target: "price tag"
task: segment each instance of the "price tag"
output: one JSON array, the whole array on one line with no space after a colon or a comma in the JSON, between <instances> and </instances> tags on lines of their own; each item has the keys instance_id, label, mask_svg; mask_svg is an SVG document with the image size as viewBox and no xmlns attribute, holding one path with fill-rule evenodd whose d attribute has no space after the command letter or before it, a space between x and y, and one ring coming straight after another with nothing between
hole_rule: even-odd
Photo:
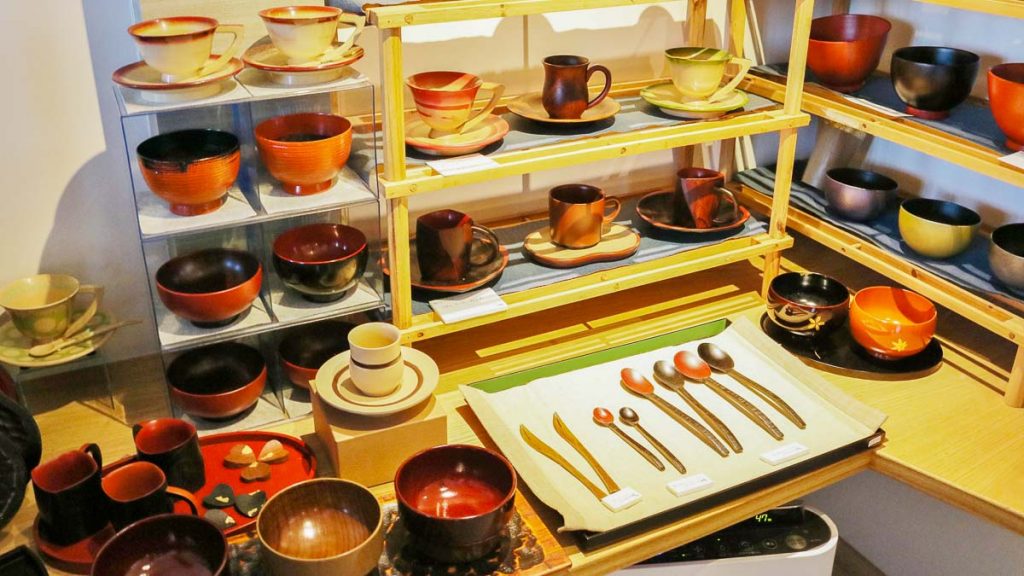
<instances>
[{"instance_id":1,"label":"price tag","mask_svg":"<svg viewBox=\"0 0 1024 576\"><path fill-rule=\"evenodd\" d=\"M607 496L601 500L606 507L613 512L617 512L628 508L638 503L642 500L641 494L633 489L627 487Z\"/></svg>"},{"instance_id":2,"label":"price tag","mask_svg":"<svg viewBox=\"0 0 1024 576\"><path fill-rule=\"evenodd\" d=\"M873 102L860 98L852 96L844 96L844 98L850 101L866 107L891 117L910 117L911 115L907 113L898 111L887 107L876 104Z\"/></svg>"},{"instance_id":3,"label":"price tag","mask_svg":"<svg viewBox=\"0 0 1024 576\"><path fill-rule=\"evenodd\" d=\"M678 497L697 491L702 490L712 485L713 481L705 474L692 474L673 481L666 484L666 488L674 495Z\"/></svg>"},{"instance_id":4,"label":"price tag","mask_svg":"<svg viewBox=\"0 0 1024 576\"><path fill-rule=\"evenodd\" d=\"M776 466L783 463L797 458L807 453L809 449L805 446L794 442L761 454L759 459L773 466Z\"/></svg>"},{"instance_id":5,"label":"price tag","mask_svg":"<svg viewBox=\"0 0 1024 576\"><path fill-rule=\"evenodd\" d=\"M999 160L1004 163L1009 164L1016 167L1024 169L1024 151L1020 151L1000 158Z\"/></svg>"},{"instance_id":6,"label":"price tag","mask_svg":"<svg viewBox=\"0 0 1024 576\"><path fill-rule=\"evenodd\" d=\"M478 153L469 155L426 162L427 165L442 175L448 176L473 172L497 167L500 165L493 160L481 154Z\"/></svg>"},{"instance_id":7,"label":"price tag","mask_svg":"<svg viewBox=\"0 0 1024 576\"><path fill-rule=\"evenodd\" d=\"M486 288L448 298L428 301L430 305L446 325L464 320L507 310L508 306L492 288Z\"/></svg>"}]
</instances>

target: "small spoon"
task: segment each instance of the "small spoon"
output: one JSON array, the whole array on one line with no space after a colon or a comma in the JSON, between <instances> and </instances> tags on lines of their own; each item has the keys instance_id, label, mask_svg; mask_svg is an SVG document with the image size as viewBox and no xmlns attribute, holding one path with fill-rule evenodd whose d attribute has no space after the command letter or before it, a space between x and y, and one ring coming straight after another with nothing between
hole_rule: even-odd
<instances>
[{"instance_id":1,"label":"small spoon","mask_svg":"<svg viewBox=\"0 0 1024 576\"><path fill-rule=\"evenodd\" d=\"M630 368L625 368L620 373L622 386L627 390L652 402L661 410L674 419L695 436L722 457L727 457L729 452L725 445L708 429L688 415L656 394L653 385L637 370Z\"/></svg>"},{"instance_id":2,"label":"small spoon","mask_svg":"<svg viewBox=\"0 0 1024 576\"><path fill-rule=\"evenodd\" d=\"M72 337L55 340L50 342L33 346L28 351L29 355L36 358L48 356L61 350L67 347L87 341L95 337L120 328L126 326L137 324L142 321L137 320L127 320L101 327L94 330L87 329Z\"/></svg>"},{"instance_id":3,"label":"small spoon","mask_svg":"<svg viewBox=\"0 0 1024 576\"><path fill-rule=\"evenodd\" d=\"M686 468L676 456L665 446L644 428L640 423L639 415L632 409L628 407L622 407L619 412L619 418L621 422L636 429L645 439L659 451L672 466L682 474L686 474Z\"/></svg>"},{"instance_id":4,"label":"small spoon","mask_svg":"<svg viewBox=\"0 0 1024 576\"><path fill-rule=\"evenodd\" d=\"M739 411L777 440L782 440L785 436L772 421L754 405L739 395L720 384L711 377L711 367L695 353L688 351L680 351L673 357L675 368L685 377L707 385L712 390L735 407Z\"/></svg>"},{"instance_id":5,"label":"small spoon","mask_svg":"<svg viewBox=\"0 0 1024 576\"><path fill-rule=\"evenodd\" d=\"M636 451L658 470L662 471L666 470L664 464L651 452L628 435L614 423L614 414L602 407L596 407L593 411L593 419L600 426L608 428L613 432L628 445Z\"/></svg>"},{"instance_id":6,"label":"small spoon","mask_svg":"<svg viewBox=\"0 0 1024 576\"><path fill-rule=\"evenodd\" d=\"M654 368L654 376L656 381L666 387L676 392L729 446L736 454L743 453L743 447L733 432L715 415L685 388L685 379L669 361L656 361Z\"/></svg>"},{"instance_id":7,"label":"small spoon","mask_svg":"<svg viewBox=\"0 0 1024 576\"><path fill-rule=\"evenodd\" d=\"M725 373L763 399L800 429L806 429L806 423L787 402L770 390L741 373L735 370L735 363L733 359L725 350L713 343L707 342L698 345L698 355L716 371Z\"/></svg>"}]
</instances>

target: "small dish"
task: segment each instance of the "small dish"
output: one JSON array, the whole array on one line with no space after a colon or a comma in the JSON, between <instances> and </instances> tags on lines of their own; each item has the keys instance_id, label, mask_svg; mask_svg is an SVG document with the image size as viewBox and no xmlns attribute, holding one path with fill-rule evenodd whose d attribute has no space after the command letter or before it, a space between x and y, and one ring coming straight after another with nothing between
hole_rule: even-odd
<instances>
[{"instance_id":1,"label":"small dish","mask_svg":"<svg viewBox=\"0 0 1024 576\"><path fill-rule=\"evenodd\" d=\"M407 145L424 154L435 156L456 156L475 153L496 142L500 141L509 131L510 127L507 121L499 116L490 115L476 126L464 133L434 138L429 137L431 128L416 115L407 118L405 141Z\"/></svg>"},{"instance_id":2,"label":"small dish","mask_svg":"<svg viewBox=\"0 0 1024 576\"><path fill-rule=\"evenodd\" d=\"M597 245L582 249L570 249L559 246L553 243L550 236L550 227L547 226L528 235L523 242L523 248L537 263L556 268L571 268L597 262L606 262L624 259L634 254L640 246L640 236L628 226L613 223L601 234L601 240Z\"/></svg>"},{"instance_id":3,"label":"small dish","mask_svg":"<svg viewBox=\"0 0 1024 576\"><path fill-rule=\"evenodd\" d=\"M151 103L165 104L191 101L214 96L222 92L222 82L238 74L243 68L242 61L233 57L228 64L219 70L206 76L174 82L164 82L161 78L161 73L148 65L143 60L122 67L114 72L112 78L115 83L137 91L141 100ZM220 55L211 55L211 60L215 60Z\"/></svg>"},{"instance_id":4,"label":"small dish","mask_svg":"<svg viewBox=\"0 0 1024 576\"><path fill-rule=\"evenodd\" d=\"M382 417L398 413L418 405L428 400L437 386L439 379L439 371L437 365L430 356L413 348L403 347L402 353L406 368L401 383L396 391L384 397L371 397L361 393L351 381L349 374L349 351L344 352L330 359L320 368L314 381L317 394L328 405L343 412L374 417Z\"/></svg>"},{"instance_id":5,"label":"small dish","mask_svg":"<svg viewBox=\"0 0 1024 576\"><path fill-rule=\"evenodd\" d=\"M354 46L343 54L335 58L307 64L295 65L289 64L285 55L279 51L268 35L263 37L247 49L241 58L245 64L266 74L273 83L285 86L307 86L329 82L339 78L344 74L345 68L363 58L365 51L361 46Z\"/></svg>"},{"instance_id":6,"label":"small dish","mask_svg":"<svg viewBox=\"0 0 1024 576\"><path fill-rule=\"evenodd\" d=\"M68 346L49 355L37 358L30 355L28 351L33 345L31 339L25 336L16 328L8 315L4 315L0 323L0 363L26 368L39 368L59 365L74 361L94 352L102 346L113 336L114 332L108 332L82 342ZM115 323L116 319L111 313L102 311L97 312L85 327L94 330ZM82 313L78 312L76 317Z\"/></svg>"},{"instance_id":7,"label":"small dish","mask_svg":"<svg viewBox=\"0 0 1024 576\"><path fill-rule=\"evenodd\" d=\"M744 107L749 101L749 97L745 92L737 90L724 99L713 103L705 101L682 102L682 96L670 80L647 86L640 91L640 97L650 104L657 107L664 113L673 116L688 119L709 119L719 117L727 113Z\"/></svg>"},{"instance_id":8,"label":"small dish","mask_svg":"<svg viewBox=\"0 0 1024 576\"><path fill-rule=\"evenodd\" d=\"M743 226L750 218L750 211L742 205L738 205L738 217L733 221L709 228L697 228L690 223L679 225L674 223L674 212L672 203L673 191L663 191L649 194L645 196L638 202L636 210L641 219L657 229L692 234L713 234L737 229ZM720 214L726 213L731 208L727 202L721 202Z\"/></svg>"},{"instance_id":9,"label":"small dish","mask_svg":"<svg viewBox=\"0 0 1024 576\"><path fill-rule=\"evenodd\" d=\"M508 111L520 117L533 121L542 123L567 125L591 123L611 118L620 111L621 105L611 97L606 97L593 107L586 109L579 119L565 119L551 118L543 106L541 93L533 93L520 96L507 104Z\"/></svg>"}]
</instances>

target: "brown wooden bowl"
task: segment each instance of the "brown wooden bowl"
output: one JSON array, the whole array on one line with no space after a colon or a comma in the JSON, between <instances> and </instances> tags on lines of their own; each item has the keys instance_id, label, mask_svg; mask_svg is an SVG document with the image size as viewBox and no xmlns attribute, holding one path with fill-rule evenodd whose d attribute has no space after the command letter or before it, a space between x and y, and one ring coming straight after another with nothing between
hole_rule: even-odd
<instances>
[{"instance_id":1,"label":"brown wooden bowl","mask_svg":"<svg viewBox=\"0 0 1024 576\"><path fill-rule=\"evenodd\" d=\"M891 26L890 21L877 16L862 14L840 14L813 19L808 46L807 65L821 83L839 92L852 93L862 88L866 80L878 66Z\"/></svg>"},{"instance_id":2,"label":"brown wooden bowl","mask_svg":"<svg viewBox=\"0 0 1024 576\"><path fill-rule=\"evenodd\" d=\"M238 250L215 248L202 250L174 258L161 266L156 273L157 291L161 300L170 311L200 327L214 327L228 325L248 309L259 293L262 282L262 267L258 259L250 253Z\"/></svg>"},{"instance_id":3,"label":"brown wooden bowl","mask_svg":"<svg viewBox=\"0 0 1024 576\"><path fill-rule=\"evenodd\" d=\"M216 576L224 576L230 572L227 566L228 552L227 541L219 529L205 519L194 516L174 514L164 514L137 521L121 531L104 545L97 555L91 571L92 576L125 576L145 573L151 576L186 576L194 574L212 574ZM141 569L143 562L151 565L147 572ZM196 571L188 570L187 565L195 567Z\"/></svg>"},{"instance_id":4,"label":"brown wooden bowl","mask_svg":"<svg viewBox=\"0 0 1024 576\"><path fill-rule=\"evenodd\" d=\"M202 418L214 420L231 418L251 408L258 400L264 389L267 377L266 364L258 349L236 342L224 342L189 351L174 359L168 368L167 377L173 401L186 413Z\"/></svg>"}]
</instances>

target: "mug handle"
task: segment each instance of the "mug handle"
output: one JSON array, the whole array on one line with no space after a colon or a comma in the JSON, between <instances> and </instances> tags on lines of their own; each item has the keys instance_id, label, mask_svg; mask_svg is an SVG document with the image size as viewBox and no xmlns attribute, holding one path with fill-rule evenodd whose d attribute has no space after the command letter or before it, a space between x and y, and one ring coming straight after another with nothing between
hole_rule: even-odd
<instances>
[{"instance_id":1,"label":"mug handle","mask_svg":"<svg viewBox=\"0 0 1024 576\"><path fill-rule=\"evenodd\" d=\"M738 85L746 75L752 65L751 61L747 59L736 57L732 57L727 64L736 64L741 68L727 84L719 89L706 100L712 103L722 100L735 90Z\"/></svg>"},{"instance_id":2,"label":"mug handle","mask_svg":"<svg viewBox=\"0 0 1024 576\"><path fill-rule=\"evenodd\" d=\"M475 233L479 232L484 238L491 248L490 255L485 261L478 263L473 263L474 265L481 266L491 263L493 261L499 256L500 252L499 248L500 243L495 233L486 227L474 224L471 229Z\"/></svg>"},{"instance_id":3,"label":"mug handle","mask_svg":"<svg viewBox=\"0 0 1024 576\"><path fill-rule=\"evenodd\" d=\"M608 205L613 205L611 212L606 214L603 218L603 224L610 224L619 214L622 208L620 199L613 196L609 196L605 198L605 207L607 211Z\"/></svg>"},{"instance_id":4,"label":"mug handle","mask_svg":"<svg viewBox=\"0 0 1024 576\"><path fill-rule=\"evenodd\" d=\"M716 192L721 195L727 197L729 202L732 206L732 213L729 222L735 222L739 217L739 204L733 192L723 187L716 188ZM712 219L712 223L714 226L714 221L718 218L716 217Z\"/></svg>"},{"instance_id":5,"label":"mug handle","mask_svg":"<svg viewBox=\"0 0 1024 576\"><path fill-rule=\"evenodd\" d=\"M79 318L70 324L62 336L63 339L74 335L83 330L86 326L94 317L103 298L104 292L104 287L97 285L81 285L79 288L79 293L92 294L93 298L90 304Z\"/></svg>"},{"instance_id":6,"label":"mug handle","mask_svg":"<svg viewBox=\"0 0 1024 576\"><path fill-rule=\"evenodd\" d=\"M491 99L483 109L458 128L459 133L465 132L485 119L496 106L501 98L505 90L505 86L501 84L489 82L482 82L480 90L488 90L493 92Z\"/></svg>"},{"instance_id":7,"label":"mug handle","mask_svg":"<svg viewBox=\"0 0 1024 576\"><path fill-rule=\"evenodd\" d=\"M605 77L605 82L602 91L593 99L587 104L587 110L595 106L605 99L609 92L612 84L611 73L605 66L596 64L589 67L587 71L586 79L587 83L595 72L601 72Z\"/></svg>"},{"instance_id":8,"label":"mug handle","mask_svg":"<svg viewBox=\"0 0 1024 576\"><path fill-rule=\"evenodd\" d=\"M343 13L338 17L338 21L354 25L355 29L344 43L328 50L320 59L322 61L341 57L350 50L365 27L365 16L355 14Z\"/></svg>"},{"instance_id":9,"label":"mug handle","mask_svg":"<svg viewBox=\"0 0 1024 576\"><path fill-rule=\"evenodd\" d=\"M234 38L226 50L215 60L203 66L197 74L197 77L203 77L224 68L228 64L238 51L244 36L244 26L240 24L223 24L217 26L214 33L224 33L233 35Z\"/></svg>"},{"instance_id":10,"label":"mug handle","mask_svg":"<svg viewBox=\"0 0 1024 576\"><path fill-rule=\"evenodd\" d=\"M95 462L97 466L97 469L102 471L103 465L103 460L101 451L98 445L94 443L88 443L81 446L80 450L90 456Z\"/></svg>"},{"instance_id":11,"label":"mug handle","mask_svg":"<svg viewBox=\"0 0 1024 576\"><path fill-rule=\"evenodd\" d=\"M186 502L192 510L192 515L199 516L199 504L194 494L186 490L173 486L166 486L166 493L173 498L178 498Z\"/></svg>"}]
</instances>

